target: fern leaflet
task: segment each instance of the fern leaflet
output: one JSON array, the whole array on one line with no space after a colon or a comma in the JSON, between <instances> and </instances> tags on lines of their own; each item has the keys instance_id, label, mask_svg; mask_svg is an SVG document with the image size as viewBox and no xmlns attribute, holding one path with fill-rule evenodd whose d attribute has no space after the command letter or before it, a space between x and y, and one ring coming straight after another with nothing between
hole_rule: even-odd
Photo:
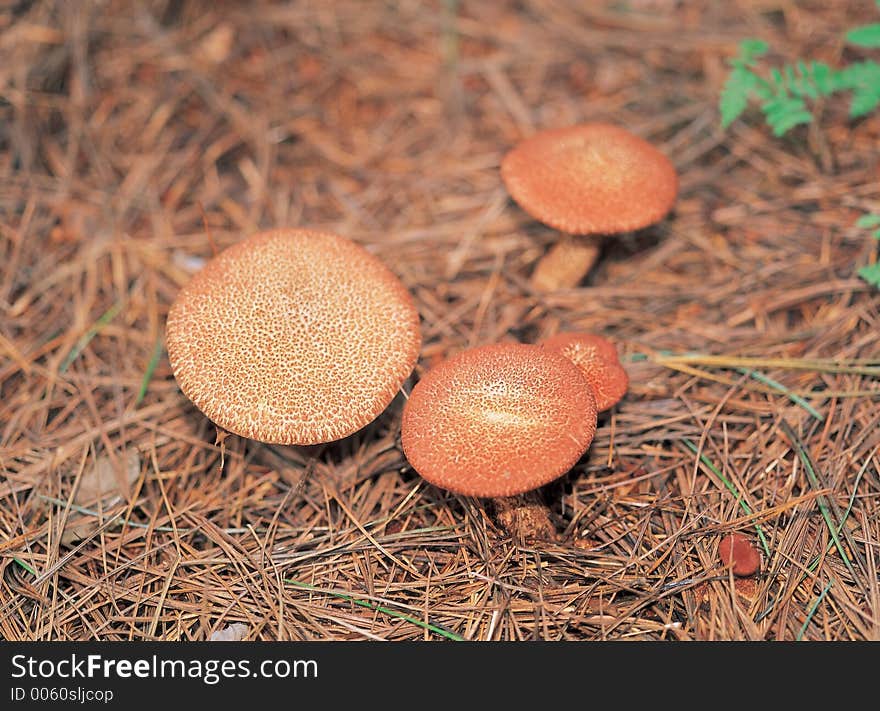
<instances>
[{"instance_id":1,"label":"fern leaflet","mask_svg":"<svg viewBox=\"0 0 880 711\"><path fill-rule=\"evenodd\" d=\"M781 136L796 126L810 123L813 117L808 103L841 92L851 92L849 115L853 118L865 116L880 105L880 64L869 60L851 63L840 69L834 69L822 62L800 60L795 63L771 68L766 79L756 72L757 61L768 51L768 44L760 39L749 38L740 42L738 55L729 61L731 70L722 90L719 101L722 128L726 128L743 114L752 100L758 101L765 118L776 136ZM846 40L852 45L870 48L880 48L880 23L852 28L846 35Z\"/></svg>"}]
</instances>

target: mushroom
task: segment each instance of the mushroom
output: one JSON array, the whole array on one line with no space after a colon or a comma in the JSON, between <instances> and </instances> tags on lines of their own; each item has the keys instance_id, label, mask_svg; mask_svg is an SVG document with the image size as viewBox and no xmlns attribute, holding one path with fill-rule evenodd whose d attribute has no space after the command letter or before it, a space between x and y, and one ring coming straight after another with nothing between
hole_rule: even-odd
<instances>
[{"instance_id":1,"label":"mushroom","mask_svg":"<svg viewBox=\"0 0 880 711\"><path fill-rule=\"evenodd\" d=\"M417 473L433 485L463 495L495 499L497 510L515 508L522 503L518 496L533 491L567 473L587 450L595 434L597 414L593 392L578 367L565 357L535 345L502 342L466 350L436 365L417 383L404 406L401 435L404 454ZM519 531L518 538L529 537L526 532Z\"/></svg>"},{"instance_id":2,"label":"mushroom","mask_svg":"<svg viewBox=\"0 0 880 711\"><path fill-rule=\"evenodd\" d=\"M241 436L267 443L306 445L325 443L346 437L373 421L389 404L415 366L421 343L419 317L412 298L397 277L378 259L361 246L336 234L303 229L278 229L255 234L216 255L181 289L169 311L165 339L173 373L183 393L217 426Z\"/></svg>"},{"instance_id":3,"label":"mushroom","mask_svg":"<svg viewBox=\"0 0 880 711\"><path fill-rule=\"evenodd\" d=\"M506 154L501 164L501 176L512 198L531 216L566 234L537 263L530 280L534 289L544 292L577 286L597 260L602 236L637 230L658 222L672 209L678 190L678 177L672 162L650 143L620 127L605 123L587 123L570 127L542 131L523 141Z\"/></svg>"},{"instance_id":4,"label":"mushroom","mask_svg":"<svg viewBox=\"0 0 880 711\"><path fill-rule=\"evenodd\" d=\"M540 342L543 347L563 355L571 360L580 368L591 387L596 400L597 409L600 413L609 409L619 402L626 393L629 381L628 376L619 359L616 348L612 342L605 338L596 334L579 332L564 332L550 337Z\"/></svg>"},{"instance_id":5,"label":"mushroom","mask_svg":"<svg viewBox=\"0 0 880 711\"><path fill-rule=\"evenodd\" d=\"M761 560L760 552L745 535L735 532L725 536L720 542L718 554L723 565L732 569L734 575L740 577L749 577L755 575L760 568Z\"/></svg>"}]
</instances>

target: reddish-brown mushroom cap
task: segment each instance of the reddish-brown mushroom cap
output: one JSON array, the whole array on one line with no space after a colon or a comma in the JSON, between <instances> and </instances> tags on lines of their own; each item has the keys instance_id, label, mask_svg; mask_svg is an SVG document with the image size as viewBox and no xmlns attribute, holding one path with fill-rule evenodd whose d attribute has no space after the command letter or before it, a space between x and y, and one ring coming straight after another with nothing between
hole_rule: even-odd
<instances>
[{"instance_id":1,"label":"reddish-brown mushroom cap","mask_svg":"<svg viewBox=\"0 0 880 711\"><path fill-rule=\"evenodd\" d=\"M593 390L599 412L609 409L619 402L627 391L629 380L628 375L620 362L616 348L612 342L597 334L574 332L557 334L544 340L540 343L544 348L561 354L568 358L580 368Z\"/></svg>"},{"instance_id":2,"label":"reddish-brown mushroom cap","mask_svg":"<svg viewBox=\"0 0 880 711\"><path fill-rule=\"evenodd\" d=\"M506 343L468 349L432 368L414 388L404 408L401 434L404 453L415 470L431 484L460 494L481 497L507 497L535 489L565 474L587 450L595 434L597 415L592 391L578 368L565 357L533 345Z\"/></svg>"},{"instance_id":3,"label":"reddish-brown mushroom cap","mask_svg":"<svg viewBox=\"0 0 880 711\"><path fill-rule=\"evenodd\" d=\"M731 533L722 539L719 546L719 558L724 565L732 568L734 575L742 577L747 577L753 575L759 570L761 561L760 553L746 536L740 533Z\"/></svg>"},{"instance_id":4,"label":"reddish-brown mushroom cap","mask_svg":"<svg viewBox=\"0 0 880 711\"><path fill-rule=\"evenodd\" d=\"M570 127L542 131L521 142L504 157L501 166L501 175L512 198L531 216L559 230L572 234L609 234L640 229L661 220L672 209L678 190L678 177L673 164L661 151L643 139L618 126L602 123L589 123Z\"/></svg>"},{"instance_id":5,"label":"reddish-brown mushroom cap","mask_svg":"<svg viewBox=\"0 0 880 711\"><path fill-rule=\"evenodd\" d=\"M166 342L173 373L182 391L216 424L236 434L270 443L307 445L331 441L350 435L372 421L387 407L415 365L421 344L418 314L411 296L396 276L378 259L356 243L334 234L298 229L280 229L256 234L219 253L181 290L168 313Z\"/></svg>"}]
</instances>

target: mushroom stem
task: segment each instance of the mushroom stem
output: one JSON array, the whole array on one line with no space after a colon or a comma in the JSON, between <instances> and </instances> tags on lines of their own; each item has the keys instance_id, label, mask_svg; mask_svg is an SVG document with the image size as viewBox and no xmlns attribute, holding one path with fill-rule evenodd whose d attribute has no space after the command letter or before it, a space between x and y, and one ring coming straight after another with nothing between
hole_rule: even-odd
<instances>
[{"instance_id":1,"label":"mushroom stem","mask_svg":"<svg viewBox=\"0 0 880 711\"><path fill-rule=\"evenodd\" d=\"M580 236L564 235L555 245L538 260L530 279L531 286L538 292L551 292L558 289L573 288L577 286L592 268L598 258L600 249L600 238L596 236Z\"/></svg>"},{"instance_id":2,"label":"mushroom stem","mask_svg":"<svg viewBox=\"0 0 880 711\"><path fill-rule=\"evenodd\" d=\"M551 518L551 513L540 490L534 490L522 494L500 498L493 498L491 502L497 523L518 543L523 543L529 541L547 541L554 540L557 536L557 530Z\"/></svg>"}]
</instances>

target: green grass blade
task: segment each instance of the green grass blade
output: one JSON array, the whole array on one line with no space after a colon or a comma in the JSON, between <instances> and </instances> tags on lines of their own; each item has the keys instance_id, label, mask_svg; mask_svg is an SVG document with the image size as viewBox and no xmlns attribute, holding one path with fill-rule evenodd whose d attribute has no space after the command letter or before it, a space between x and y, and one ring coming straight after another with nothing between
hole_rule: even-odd
<instances>
[{"instance_id":1,"label":"green grass blade","mask_svg":"<svg viewBox=\"0 0 880 711\"><path fill-rule=\"evenodd\" d=\"M160 336L157 340L150 360L145 371L134 405L138 405L144 398L156 367L157 366L163 350L163 338Z\"/></svg>"},{"instance_id":2,"label":"green grass blade","mask_svg":"<svg viewBox=\"0 0 880 711\"><path fill-rule=\"evenodd\" d=\"M465 641L463 637L444 628L426 622L384 606L365 600L360 600L345 594L323 589L318 587L285 578L285 582L297 588L335 597L365 608L380 612L396 618L404 620L452 641Z\"/></svg>"},{"instance_id":3,"label":"green grass blade","mask_svg":"<svg viewBox=\"0 0 880 711\"><path fill-rule=\"evenodd\" d=\"M123 306L123 302L116 302L80 337L59 367L59 372L63 373L70 365L82 352L99 332L118 315Z\"/></svg>"},{"instance_id":4,"label":"green grass blade","mask_svg":"<svg viewBox=\"0 0 880 711\"><path fill-rule=\"evenodd\" d=\"M738 371L745 374L766 385L780 392L807 411L816 419L823 423L825 418L803 398L793 393L787 388L773 379L757 371L744 368L737 368Z\"/></svg>"},{"instance_id":5,"label":"green grass blade","mask_svg":"<svg viewBox=\"0 0 880 711\"><path fill-rule=\"evenodd\" d=\"M812 605L802 626L796 637L796 641L801 641L806 630L812 618L823 600L832 586L833 581L829 581Z\"/></svg>"},{"instance_id":6,"label":"green grass blade","mask_svg":"<svg viewBox=\"0 0 880 711\"><path fill-rule=\"evenodd\" d=\"M740 507L748 515L752 515L753 511L745 501L742 495L736 488L708 458L703 453L699 453L699 457L702 463L706 466L713 472L736 499ZM765 553L769 558L770 554L769 546L760 524L755 524L756 531ZM692 441L686 438L682 440L684 444L696 454L700 451Z\"/></svg>"},{"instance_id":7,"label":"green grass blade","mask_svg":"<svg viewBox=\"0 0 880 711\"><path fill-rule=\"evenodd\" d=\"M36 577L37 573L32 567L17 557L13 557L14 562L18 564L19 566L32 575Z\"/></svg>"},{"instance_id":8,"label":"green grass blade","mask_svg":"<svg viewBox=\"0 0 880 711\"><path fill-rule=\"evenodd\" d=\"M779 424L792 443L806 471L808 479L817 492L822 488L810 456L800 439L792 428L785 420L781 420ZM817 505L830 533L832 540L847 568L855 578L856 573L852 564L839 537L838 527L833 521L828 503L824 494L816 498Z\"/></svg>"},{"instance_id":9,"label":"green grass blade","mask_svg":"<svg viewBox=\"0 0 880 711\"><path fill-rule=\"evenodd\" d=\"M879 447L874 449L866 459L856 477L849 500L848 506L841 519L841 523L838 529L838 535L842 531L846 521L850 515L856 499L859 484L872 459L877 451ZM755 617L755 622L759 622L772 612L779 597L770 600L766 608L759 614ZM812 573L817 569L823 554L819 554L806 567L807 572ZM833 540L825 549L824 554L828 554L834 546ZM802 574L798 584L807 578L807 573Z\"/></svg>"},{"instance_id":10,"label":"green grass blade","mask_svg":"<svg viewBox=\"0 0 880 711\"><path fill-rule=\"evenodd\" d=\"M864 375L871 377L880 377L880 362L877 358L861 359L846 359L842 360L828 359L773 358L712 355L694 352L676 353L669 351L660 351L655 354L631 354L628 359L629 363L647 360L663 365L681 363L693 365L702 365L726 368L761 368L808 371L843 374Z\"/></svg>"}]
</instances>

